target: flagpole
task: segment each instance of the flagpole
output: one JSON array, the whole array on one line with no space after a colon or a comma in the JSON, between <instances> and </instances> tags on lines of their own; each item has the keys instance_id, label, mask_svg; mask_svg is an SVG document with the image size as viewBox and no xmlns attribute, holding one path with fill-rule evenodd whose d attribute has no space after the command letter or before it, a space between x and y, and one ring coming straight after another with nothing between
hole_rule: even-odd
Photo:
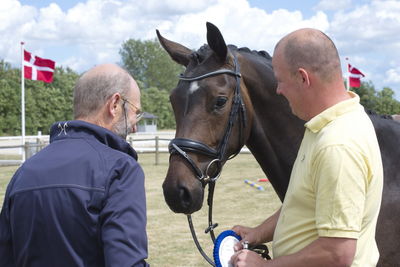
<instances>
[{"instance_id":1,"label":"flagpole","mask_svg":"<svg viewBox=\"0 0 400 267\"><path fill-rule=\"evenodd\" d=\"M21 42L21 133L22 153L22 164L25 160L25 95L24 76L24 42Z\"/></svg>"},{"instance_id":2,"label":"flagpole","mask_svg":"<svg viewBox=\"0 0 400 267\"><path fill-rule=\"evenodd\" d=\"M346 61L347 77L347 81L346 86L348 92L350 89L350 75L349 64L348 59L346 56Z\"/></svg>"}]
</instances>

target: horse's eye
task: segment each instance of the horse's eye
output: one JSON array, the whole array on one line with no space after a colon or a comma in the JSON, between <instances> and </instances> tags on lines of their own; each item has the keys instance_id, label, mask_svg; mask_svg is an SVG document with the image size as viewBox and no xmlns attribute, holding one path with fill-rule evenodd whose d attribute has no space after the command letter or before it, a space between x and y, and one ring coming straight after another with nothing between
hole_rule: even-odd
<instances>
[{"instance_id":1,"label":"horse's eye","mask_svg":"<svg viewBox=\"0 0 400 267\"><path fill-rule=\"evenodd\" d=\"M226 103L228 98L227 97L223 97L221 96L219 97L218 97L216 101L215 106L216 109L220 109L225 106Z\"/></svg>"}]
</instances>

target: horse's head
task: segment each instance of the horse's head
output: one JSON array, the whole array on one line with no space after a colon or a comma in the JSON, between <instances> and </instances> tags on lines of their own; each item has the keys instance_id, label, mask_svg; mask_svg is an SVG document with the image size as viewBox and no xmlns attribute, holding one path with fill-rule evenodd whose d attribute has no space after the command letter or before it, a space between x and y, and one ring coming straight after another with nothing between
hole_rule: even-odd
<instances>
[{"instance_id":1,"label":"horse's head","mask_svg":"<svg viewBox=\"0 0 400 267\"><path fill-rule=\"evenodd\" d=\"M174 61L186 67L185 73L181 76L177 87L171 92L170 99L174 112L176 123L176 138L171 141L169 149L171 153L169 168L163 186L164 196L167 203L174 212L190 214L202 208L204 193L204 186L218 177L223 165L229 157L239 152L248 137L250 128L248 124L251 120L248 110L251 106L248 96L243 89L244 85L240 78L240 73L238 59L239 55L229 50L218 28L211 23L207 23L207 37L208 45L202 47L197 51L193 51L179 44L166 39L157 31L159 41Z\"/></svg>"}]
</instances>

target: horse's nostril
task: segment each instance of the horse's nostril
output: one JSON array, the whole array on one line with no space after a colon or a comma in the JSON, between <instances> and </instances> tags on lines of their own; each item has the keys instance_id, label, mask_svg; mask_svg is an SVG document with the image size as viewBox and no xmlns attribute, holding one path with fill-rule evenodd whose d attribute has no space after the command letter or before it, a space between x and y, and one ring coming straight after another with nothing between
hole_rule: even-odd
<instances>
[{"instance_id":1,"label":"horse's nostril","mask_svg":"<svg viewBox=\"0 0 400 267\"><path fill-rule=\"evenodd\" d=\"M177 179L172 179L176 176L167 176L163 184L163 191L165 200L172 211L179 213L190 214L198 210L202 207L204 191L202 189L201 182L195 183L188 183L184 181L182 182ZM189 178L193 179L192 177Z\"/></svg>"},{"instance_id":2,"label":"horse's nostril","mask_svg":"<svg viewBox=\"0 0 400 267\"><path fill-rule=\"evenodd\" d=\"M191 196L187 188L185 187L180 187L179 190L179 197L181 201L183 207L186 208L190 207L192 200Z\"/></svg>"}]
</instances>

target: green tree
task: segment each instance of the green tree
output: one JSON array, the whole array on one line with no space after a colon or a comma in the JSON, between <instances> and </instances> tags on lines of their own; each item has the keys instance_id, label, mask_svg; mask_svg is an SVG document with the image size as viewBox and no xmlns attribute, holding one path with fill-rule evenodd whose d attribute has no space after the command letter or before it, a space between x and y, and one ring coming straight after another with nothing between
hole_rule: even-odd
<instances>
[{"instance_id":1,"label":"green tree","mask_svg":"<svg viewBox=\"0 0 400 267\"><path fill-rule=\"evenodd\" d=\"M26 80L26 118L27 132L36 133L40 131L47 134L52 123L62 120L71 120L73 117L72 111L73 101L73 87L78 76L79 75L75 73L70 69L66 69L59 67L57 67L54 74L54 78L52 83L45 83L36 81Z\"/></svg>"},{"instance_id":2,"label":"green tree","mask_svg":"<svg viewBox=\"0 0 400 267\"><path fill-rule=\"evenodd\" d=\"M161 90L171 91L176 85L178 81L178 75L183 72L183 67L172 61L168 55L156 40L149 40L145 41L130 39L123 43L119 52L122 60L122 64L131 74L136 80L142 81L145 88L155 87Z\"/></svg>"},{"instance_id":3,"label":"green tree","mask_svg":"<svg viewBox=\"0 0 400 267\"><path fill-rule=\"evenodd\" d=\"M48 134L51 124L59 120L67 120L72 119L72 90L78 75L69 68L66 69L57 67L54 74L54 79L52 83L46 83L39 81L33 81L25 79L25 107L26 135L36 134L39 130L44 134ZM0 60L0 135L17 135L21 134L21 73L19 69L11 67L9 63Z\"/></svg>"},{"instance_id":4,"label":"green tree","mask_svg":"<svg viewBox=\"0 0 400 267\"><path fill-rule=\"evenodd\" d=\"M175 121L173 113L172 107L169 100L169 93L165 91L161 91L154 87L153 87L142 90L141 98L142 108L145 111L153 114L157 116L158 120L157 124L160 129L175 129Z\"/></svg>"},{"instance_id":5,"label":"green tree","mask_svg":"<svg viewBox=\"0 0 400 267\"><path fill-rule=\"evenodd\" d=\"M367 81L369 82L362 82L360 87L358 88L351 88L351 90L358 94L360 97L360 102L366 109L373 110L375 111L376 107L377 99L375 87L371 81Z\"/></svg>"},{"instance_id":6,"label":"green tree","mask_svg":"<svg viewBox=\"0 0 400 267\"><path fill-rule=\"evenodd\" d=\"M21 93L20 88L20 73L17 69L13 69L10 64L1 60L0 63L0 135L10 134L13 135L20 133L19 129L21 124L20 109L21 111L20 97Z\"/></svg>"},{"instance_id":7,"label":"green tree","mask_svg":"<svg viewBox=\"0 0 400 267\"><path fill-rule=\"evenodd\" d=\"M377 99L376 111L381 114L400 114L400 102L396 101L394 98L394 92L391 88L385 87L382 90L377 93L378 101Z\"/></svg>"},{"instance_id":8,"label":"green tree","mask_svg":"<svg viewBox=\"0 0 400 267\"><path fill-rule=\"evenodd\" d=\"M360 97L360 103L367 109L375 112L382 115L389 115L396 114L400 113L400 102L394 98L394 92L390 87L386 87L379 91L376 91L373 84L370 80L369 82L362 82L360 88L351 88L351 90L357 93Z\"/></svg>"}]
</instances>

